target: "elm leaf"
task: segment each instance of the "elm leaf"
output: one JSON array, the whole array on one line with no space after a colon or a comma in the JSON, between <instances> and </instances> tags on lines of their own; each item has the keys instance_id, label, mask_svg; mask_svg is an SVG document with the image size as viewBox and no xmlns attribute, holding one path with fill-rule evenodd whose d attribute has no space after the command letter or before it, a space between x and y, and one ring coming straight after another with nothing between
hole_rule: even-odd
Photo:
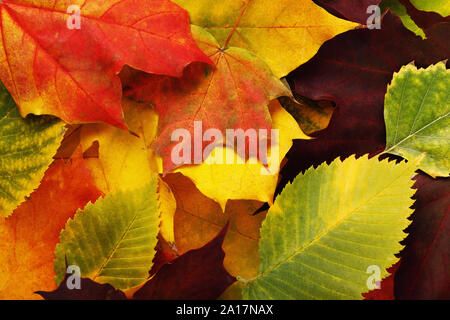
<instances>
[{"instance_id":1,"label":"elm leaf","mask_svg":"<svg viewBox=\"0 0 450 320\"><path fill-rule=\"evenodd\" d=\"M31 194L33 190L37 188L44 175L45 171L51 163L58 147L63 138L65 129L63 123L54 118L46 116L42 117L32 116L26 118L22 118L14 101L4 86L0 83L0 198L0 215L5 217L11 214L25 198Z\"/></svg>"},{"instance_id":2,"label":"elm leaf","mask_svg":"<svg viewBox=\"0 0 450 320\"><path fill-rule=\"evenodd\" d=\"M102 284L107 283L118 289L127 289L145 282L152 265L160 222L159 202L157 198L157 179L155 175L147 186L131 191L119 191L95 202L86 206L84 210L77 213L74 218L68 221L65 228L60 235L60 241L55 250L55 264L56 282L60 284L66 273L66 259L68 265L75 265L79 266L82 276Z\"/></svg>"},{"instance_id":3,"label":"elm leaf","mask_svg":"<svg viewBox=\"0 0 450 320\"><path fill-rule=\"evenodd\" d=\"M362 293L368 291L368 266L378 266L381 278L385 278L389 274L386 270L398 260L394 255L400 251L403 246L399 243L405 236L404 230L409 224L408 217L413 211L409 208L413 203L411 197L413 193L411 177L416 169L414 161L397 165L393 162L384 161L380 162L375 158L369 159L365 156L359 159L351 157L344 161L336 160L329 165L323 164L316 169L310 169L295 179L292 184L287 185L270 209L262 226L259 250L261 260L258 277L248 281L243 290L243 299L362 299Z\"/></svg>"}]
</instances>

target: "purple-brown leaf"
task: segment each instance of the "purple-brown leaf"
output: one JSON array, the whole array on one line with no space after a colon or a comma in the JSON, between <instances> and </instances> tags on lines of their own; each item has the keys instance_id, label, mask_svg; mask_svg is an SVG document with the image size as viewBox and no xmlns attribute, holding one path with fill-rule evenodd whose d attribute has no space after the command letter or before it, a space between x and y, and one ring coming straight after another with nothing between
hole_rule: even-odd
<instances>
[{"instance_id":1,"label":"purple-brown leaf","mask_svg":"<svg viewBox=\"0 0 450 320\"><path fill-rule=\"evenodd\" d=\"M190 251L184 254L170 263L163 266L152 279L148 281L145 285L134 294L133 299L188 300L208 300L217 299L229 285L230 285L236 280L223 268L223 261L225 254L221 247L228 228L227 224L217 236L202 248Z\"/></svg>"}]
</instances>

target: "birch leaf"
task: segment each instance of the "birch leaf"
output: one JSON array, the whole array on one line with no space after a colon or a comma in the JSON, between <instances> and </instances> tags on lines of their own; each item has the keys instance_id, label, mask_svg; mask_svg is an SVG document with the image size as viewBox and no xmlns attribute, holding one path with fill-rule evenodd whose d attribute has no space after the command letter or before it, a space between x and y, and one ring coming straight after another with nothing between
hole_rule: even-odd
<instances>
[{"instance_id":1,"label":"birch leaf","mask_svg":"<svg viewBox=\"0 0 450 320\"><path fill-rule=\"evenodd\" d=\"M386 124L386 131L387 139L385 152L394 154L411 160L426 151L426 155L420 166L422 170L434 177L439 176L449 176L450 170L450 71L446 69L444 61L424 69L418 69L412 64L403 67L399 72L395 74L386 94L384 115Z\"/></svg>"}]
</instances>

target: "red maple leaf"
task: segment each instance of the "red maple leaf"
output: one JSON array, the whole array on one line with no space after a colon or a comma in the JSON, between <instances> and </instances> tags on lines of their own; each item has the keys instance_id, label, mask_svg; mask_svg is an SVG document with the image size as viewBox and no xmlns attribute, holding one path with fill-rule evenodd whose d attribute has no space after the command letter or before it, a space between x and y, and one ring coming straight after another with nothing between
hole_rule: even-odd
<instances>
[{"instance_id":1,"label":"red maple leaf","mask_svg":"<svg viewBox=\"0 0 450 320\"><path fill-rule=\"evenodd\" d=\"M146 1L128 0L87 0L74 7L73 1L27 0L4 0L0 4L0 78L12 95L24 116L30 113L37 114L52 114L69 123L105 122L125 129L121 104L121 84L117 75L125 64L146 72L180 77L185 66L194 61L211 63L208 57L200 51L191 37L188 13L168 0L150 0Z\"/></svg>"}]
</instances>

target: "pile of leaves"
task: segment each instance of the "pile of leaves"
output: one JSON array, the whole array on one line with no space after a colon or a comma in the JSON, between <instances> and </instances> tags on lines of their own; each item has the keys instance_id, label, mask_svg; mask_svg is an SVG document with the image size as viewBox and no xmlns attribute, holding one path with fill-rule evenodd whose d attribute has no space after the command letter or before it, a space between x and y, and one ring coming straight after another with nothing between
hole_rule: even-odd
<instances>
[{"instance_id":1,"label":"pile of leaves","mask_svg":"<svg viewBox=\"0 0 450 320\"><path fill-rule=\"evenodd\" d=\"M0 8L0 299L441 299L450 299L449 263L450 259L450 116L450 73L446 67L450 49L450 4L443 0L226 0L74 0L68 1L28 0L2 0ZM279 139L271 142L269 152L280 156L267 165L260 156L244 155L223 142L207 145L190 141L181 154L192 162L183 164L173 162L173 153L178 151L179 141L173 141L173 132L180 128L195 138L195 121L201 122L203 132L211 128L225 136L227 129L279 130ZM380 26L373 28L369 7L381 8ZM216 163L226 152L237 160L233 165ZM69 27L78 17L79 27Z\"/></svg>"}]
</instances>

